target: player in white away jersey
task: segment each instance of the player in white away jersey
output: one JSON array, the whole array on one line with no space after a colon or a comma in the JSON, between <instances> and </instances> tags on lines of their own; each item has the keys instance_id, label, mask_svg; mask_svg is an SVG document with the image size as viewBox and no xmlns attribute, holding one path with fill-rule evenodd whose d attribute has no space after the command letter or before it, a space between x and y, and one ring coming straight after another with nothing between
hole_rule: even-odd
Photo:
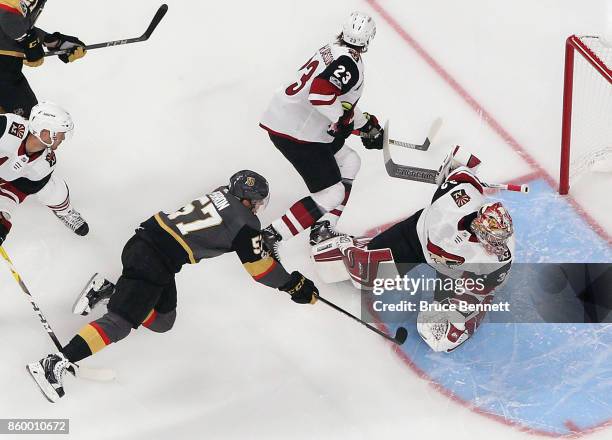
<instances>
[{"instance_id":1,"label":"player in white away jersey","mask_svg":"<svg viewBox=\"0 0 612 440\"><path fill-rule=\"evenodd\" d=\"M362 112L356 107L364 88L364 70L362 58L375 34L376 28L374 21L370 16L360 12L353 12L343 26L342 32L335 41L320 48L299 70L297 79L277 91L262 117L260 126L267 131L273 144L292 164L304 180L310 192L309 196L298 201L280 218L263 230L263 238L266 248L279 260L278 247L281 240L286 240L311 227L311 244L335 234L333 228L342 212L350 194L352 183L360 167L360 158L356 152L343 143L356 130L369 136L361 140L367 149L382 149L383 130L376 117Z\"/></svg>"},{"instance_id":2,"label":"player in white away jersey","mask_svg":"<svg viewBox=\"0 0 612 440\"><path fill-rule=\"evenodd\" d=\"M4 241L11 228L10 215L14 208L31 195L35 195L41 203L46 204L60 220L77 234L82 236L88 233L88 226L81 216L71 206L68 187L64 180L54 175L56 156L55 152L65 139L71 135L74 126L71 116L57 105L47 102L43 102L33 107L29 121L15 114L0 114L0 245Z\"/></svg>"},{"instance_id":3,"label":"player in white away jersey","mask_svg":"<svg viewBox=\"0 0 612 440\"><path fill-rule=\"evenodd\" d=\"M487 304L492 301L494 289L503 283L511 266L515 245L513 224L510 215L501 202L490 203L485 197L483 187L476 174L480 160L459 146L455 146L440 168L438 187L429 206L374 237L371 241L341 237L332 238L313 247L314 259L320 273L331 282L343 279L338 273L340 261L357 287L371 288L378 273L379 263L394 262L400 275L405 275L418 264L426 263L435 268L440 279L464 279L481 280L477 287L468 292L458 295L453 292L436 290L433 301L438 304L455 304L459 301L467 301L472 304ZM485 314L479 311L463 314L458 311L419 311L417 329L424 340L436 351L452 351L471 336L480 324Z\"/></svg>"}]
</instances>

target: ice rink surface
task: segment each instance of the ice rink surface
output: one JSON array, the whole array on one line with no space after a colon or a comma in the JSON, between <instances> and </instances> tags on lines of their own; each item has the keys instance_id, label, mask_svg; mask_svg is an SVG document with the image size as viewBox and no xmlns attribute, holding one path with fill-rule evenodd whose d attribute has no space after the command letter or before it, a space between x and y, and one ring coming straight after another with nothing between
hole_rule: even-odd
<instances>
[{"instance_id":1,"label":"ice rink surface","mask_svg":"<svg viewBox=\"0 0 612 440\"><path fill-rule=\"evenodd\" d=\"M344 16L354 9L371 13L377 22L378 34L365 58L366 86L361 108L391 122L392 137L420 142L433 118L443 116L445 125L429 153L393 150L395 161L436 168L452 142L468 146L483 160L482 178L495 183L527 178L533 189L531 196L496 194L509 204L517 229L517 262L612 261L611 175L583 179L569 198L558 197L552 186L558 177L564 42L568 34L596 34L605 28L606 1L594 0L580 4L568 0L462 1L266 1L184 2L168 0L169 12L149 43L92 51L80 62L66 66L55 58L26 73L39 98L53 100L70 110L78 127L73 140L58 151L58 172L70 183L73 205L87 218L92 232L85 239L73 235L44 208L29 200L14 214L14 228L4 246L61 340L66 342L88 320L69 314L75 296L94 271L114 280L120 274L120 251L139 223L159 210L172 210L222 184L234 172L247 167L265 175L271 183L272 200L261 221L265 225L307 192L304 184L258 126L259 117L275 89L293 79L297 68L337 33ZM177 325L163 336L142 329L83 363L117 370L118 381L106 385L66 378L66 397L53 406L44 400L25 371L24 365L53 350L30 306L7 270L0 270L2 351L0 418L69 418L73 439L320 438L393 438L514 439L579 436L595 440L612 438L612 348L612 332L608 326L486 325L459 351L449 355L430 353L411 328L409 341L399 350L323 305L297 306L284 295L253 283L233 254L184 268L177 278L179 298ZM339 229L356 235L409 215L427 203L434 189L426 184L394 180L386 176L380 152L363 149L358 140L350 139L363 164ZM38 23L42 29L76 35L88 43L139 35L160 4L147 0L110 6L105 2L50 1ZM285 265L316 279L304 235L284 245ZM325 285L318 281L321 294L358 314L359 296L349 284Z\"/></svg>"}]
</instances>

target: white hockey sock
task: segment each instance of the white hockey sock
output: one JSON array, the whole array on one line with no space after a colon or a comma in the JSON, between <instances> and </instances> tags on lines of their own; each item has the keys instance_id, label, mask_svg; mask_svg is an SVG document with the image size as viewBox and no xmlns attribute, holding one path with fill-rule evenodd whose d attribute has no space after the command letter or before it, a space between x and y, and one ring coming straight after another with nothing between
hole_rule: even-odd
<instances>
[{"instance_id":1,"label":"white hockey sock","mask_svg":"<svg viewBox=\"0 0 612 440\"><path fill-rule=\"evenodd\" d=\"M310 227L320 218L323 213L321 209L311 197L305 197L293 205L278 219L271 223L274 228L282 237L284 241L297 235L302 231Z\"/></svg>"},{"instance_id":2,"label":"white hockey sock","mask_svg":"<svg viewBox=\"0 0 612 440\"><path fill-rule=\"evenodd\" d=\"M65 216L72 209L69 196L67 196L65 200L61 203L57 205L48 205L49 208L58 216Z\"/></svg>"}]
</instances>

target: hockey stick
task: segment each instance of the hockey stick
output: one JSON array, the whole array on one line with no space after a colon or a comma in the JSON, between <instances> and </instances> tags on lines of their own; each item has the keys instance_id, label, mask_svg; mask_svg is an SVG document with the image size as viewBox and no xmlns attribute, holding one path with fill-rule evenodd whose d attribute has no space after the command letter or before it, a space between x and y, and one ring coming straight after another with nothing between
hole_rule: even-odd
<instances>
[{"instance_id":1,"label":"hockey stick","mask_svg":"<svg viewBox=\"0 0 612 440\"><path fill-rule=\"evenodd\" d=\"M436 179L438 175L438 170L401 165L394 162L391 157L390 152L388 138L388 120L385 125L385 138L383 141L383 155L387 174L391 177L421 182L425 183L436 184ZM498 184L481 182L483 187L525 193L529 193L529 187L525 184L521 185L515 184Z\"/></svg>"},{"instance_id":2,"label":"hockey stick","mask_svg":"<svg viewBox=\"0 0 612 440\"><path fill-rule=\"evenodd\" d=\"M85 50L90 50L95 49L141 42L148 40L165 15L168 10L168 6L166 4L162 4L157 11L144 33L139 37L103 42L85 46ZM54 56L69 53L71 49L65 49L63 50L49 51L45 53L45 57L50 56Z\"/></svg>"},{"instance_id":3,"label":"hockey stick","mask_svg":"<svg viewBox=\"0 0 612 440\"><path fill-rule=\"evenodd\" d=\"M53 330L35 301L34 298L23 281L20 275L15 268L10 258L2 246L0 246L0 254L7 264L10 271L22 290L27 296L34 310L37 314L44 328L58 350L58 351L62 351L62 346ZM77 377L99 381L109 381L114 379L116 375L114 371L109 369L96 369L77 366L77 369L72 369L69 371Z\"/></svg>"},{"instance_id":4,"label":"hockey stick","mask_svg":"<svg viewBox=\"0 0 612 440\"><path fill-rule=\"evenodd\" d=\"M403 327L399 327L396 331L395 336L393 337L381 331L375 327L369 324L355 316L331 302L320 296L317 296L318 299L327 305L351 318L356 321L360 323L372 331L389 340L393 342L398 345L402 345L406 340L408 335L407 330Z\"/></svg>"},{"instance_id":5,"label":"hockey stick","mask_svg":"<svg viewBox=\"0 0 612 440\"><path fill-rule=\"evenodd\" d=\"M387 138L386 142L389 144L411 149L415 149L421 151L427 151L435 138L438 132L442 125L442 118L436 118L432 124L430 128L429 132L423 144L415 144L407 142L390 139ZM363 138L371 138L371 136L366 133L362 133L358 130L353 130L352 134L358 135ZM388 128L388 120L385 126L385 133Z\"/></svg>"}]
</instances>

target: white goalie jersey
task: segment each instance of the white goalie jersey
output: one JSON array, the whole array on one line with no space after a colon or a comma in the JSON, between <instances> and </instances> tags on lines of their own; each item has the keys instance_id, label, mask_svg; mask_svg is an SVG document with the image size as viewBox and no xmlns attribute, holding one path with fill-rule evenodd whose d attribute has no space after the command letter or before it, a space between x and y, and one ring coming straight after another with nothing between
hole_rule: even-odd
<instances>
[{"instance_id":1,"label":"white goalie jersey","mask_svg":"<svg viewBox=\"0 0 612 440\"><path fill-rule=\"evenodd\" d=\"M353 112L355 128L360 128L368 122L356 106L362 94L364 86L364 68L360 53L339 43L330 43L317 51L299 70L296 81L276 91L260 122L260 126L272 134L291 139L297 142L330 143L335 139L327 133L330 124L335 123L346 112Z\"/></svg>"},{"instance_id":2,"label":"white goalie jersey","mask_svg":"<svg viewBox=\"0 0 612 440\"><path fill-rule=\"evenodd\" d=\"M514 236L510 237L507 243L508 250L504 255L500 256L487 252L474 234L470 232L469 227L471 222L476 216L478 209L486 202L483 186L475 175L466 167L460 167L453 171L439 187L433 197L431 205L423 210L417 224L417 233L427 262L438 270L452 277L456 273L462 271L464 267L469 267L469 272L489 273L510 263L513 257L515 244ZM482 270L477 270L480 265Z\"/></svg>"}]
</instances>

